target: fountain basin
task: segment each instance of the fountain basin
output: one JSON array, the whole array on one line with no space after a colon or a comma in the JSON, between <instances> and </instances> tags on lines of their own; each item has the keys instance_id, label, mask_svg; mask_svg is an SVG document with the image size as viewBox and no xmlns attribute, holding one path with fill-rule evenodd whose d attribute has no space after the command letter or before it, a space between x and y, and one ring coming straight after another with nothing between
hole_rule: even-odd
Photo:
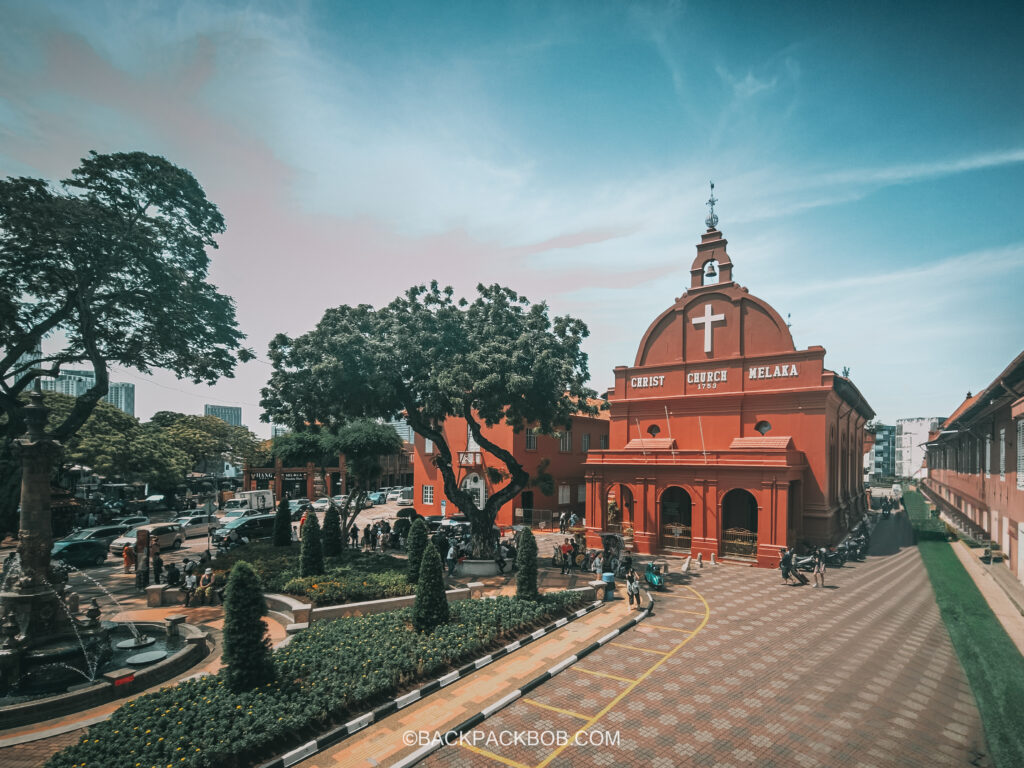
<instances>
[{"instance_id":1,"label":"fountain basin","mask_svg":"<svg viewBox=\"0 0 1024 768\"><path fill-rule=\"evenodd\" d=\"M0 721L5 729L26 725L84 710L137 693L157 684L176 678L205 659L213 647L208 634L194 625L182 624L177 625L178 636L168 635L167 629L163 624L135 622L135 626L143 633L157 638L156 646L167 651L167 657L142 668L127 668L127 658L137 654L137 649L115 650L114 655L91 683L81 677L57 691L37 691L0 697ZM113 624L111 631L112 646L130 634L126 624Z\"/></svg>"}]
</instances>

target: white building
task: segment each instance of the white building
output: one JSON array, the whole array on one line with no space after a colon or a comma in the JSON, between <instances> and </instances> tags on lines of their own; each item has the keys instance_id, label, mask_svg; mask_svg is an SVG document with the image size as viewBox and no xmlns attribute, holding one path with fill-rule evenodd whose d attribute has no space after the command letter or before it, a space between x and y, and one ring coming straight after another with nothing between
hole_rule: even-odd
<instances>
[{"instance_id":1,"label":"white building","mask_svg":"<svg viewBox=\"0 0 1024 768\"><path fill-rule=\"evenodd\" d=\"M68 370L59 374L57 378L45 377L40 378L40 388L45 391L53 391L76 398L82 395L95 384L95 372L86 370ZM108 393L103 399L129 415L134 416L134 405L135 385L131 383L110 382L108 386Z\"/></svg>"},{"instance_id":2,"label":"white building","mask_svg":"<svg viewBox=\"0 0 1024 768\"><path fill-rule=\"evenodd\" d=\"M925 474L922 468L925 457L925 451L924 444L928 442L929 433L937 429L945 419L941 417L898 418L896 425L895 450L895 475L901 477L921 477Z\"/></svg>"}]
</instances>

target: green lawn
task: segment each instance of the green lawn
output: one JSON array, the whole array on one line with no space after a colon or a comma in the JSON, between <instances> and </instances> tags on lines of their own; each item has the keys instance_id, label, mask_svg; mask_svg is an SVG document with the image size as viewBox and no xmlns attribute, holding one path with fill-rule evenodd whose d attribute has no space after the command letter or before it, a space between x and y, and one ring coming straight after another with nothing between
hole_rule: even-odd
<instances>
[{"instance_id":1,"label":"green lawn","mask_svg":"<svg viewBox=\"0 0 1024 768\"><path fill-rule=\"evenodd\" d=\"M944 526L929 517L924 499L917 491L905 494L906 506L918 540L918 547L934 589L942 617L977 701L991 755L997 768L1019 768L1024 765L1024 659L995 616L948 542L943 540Z\"/></svg>"}]
</instances>

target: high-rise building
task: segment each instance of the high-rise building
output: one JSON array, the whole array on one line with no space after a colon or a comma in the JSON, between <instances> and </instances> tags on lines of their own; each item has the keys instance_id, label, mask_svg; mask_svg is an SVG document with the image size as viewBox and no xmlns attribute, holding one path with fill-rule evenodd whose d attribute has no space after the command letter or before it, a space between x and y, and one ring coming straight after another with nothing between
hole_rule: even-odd
<instances>
[{"instance_id":1,"label":"high-rise building","mask_svg":"<svg viewBox=\"0 0 1024 768\"><path fill-rule=\"evenodd\" d=\"M391 419L387 423L394 428L402 440L407 443L414 443L414 433L412 428L406 419Z\"/></svg>"},{"instance_id":2,"label":"high-rise building","mask_svg":"<svg viewBox=\"0 0 1024 768\"><path fill-rule=\"evenodd\" d=\"M204 415L217 417L233 426L242 426L241 407L235 406L224 406L220 405L206 404L204 407Z\"/></svg>"},{"instance_id":3,"label":"high-rise building","mask_svg":"<svg viewBox=\"0 0 1024 768\"><path fill-rule=\"evenodd\" d=\"M895 475L901 477L911 477L920 476L924 473L925 448L930 432L934 431L945 419L940 417L898 418L896 425L895 448Z\"/></svg>"},{"instance_id":4,"label":"high-rise building","mask_svg":"<svg viewBox=\"0 0 1024 768\"><path fill-rule=\"evenodd\" d=\"M891 425L875 424L873 430L875 438L873 446L868 458L865 462L865 471L871 480L879 480L891 478L896 475L895 448L896 427Z\"/></svg>"},{"instance_id":5,"label":"high-rise building","mask_svg":"<svg viewBox=\"0 0 1024 768\"><path fill-rule=\"evenodd\" d=\"M57 378L45 377L40 378L40 388L45 391L52 391L73 397L78 397L82 395L95 384L95 372L86 370L68 370L60 373ZM134 405L135 385L131 383L111 382L108 386L108 393L103 399L129 415L134 416Z\"/></svg>"},{"instance_id":6,"label":"high-rise building","mask_svg":"<svg viewBox=\"0 0 1024 768\"><path fill-rule=\"evenodd\" d=\"M108 392L104 399L105 400L129 415L134 416L134 407L135 385L131 383L116 382L109 385Z\"/></svg>"}]
</instances>

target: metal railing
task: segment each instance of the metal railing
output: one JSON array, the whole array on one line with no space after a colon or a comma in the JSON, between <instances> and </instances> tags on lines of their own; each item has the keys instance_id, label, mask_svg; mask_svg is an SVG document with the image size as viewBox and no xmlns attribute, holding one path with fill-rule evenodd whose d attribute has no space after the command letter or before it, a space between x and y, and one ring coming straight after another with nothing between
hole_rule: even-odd
<instances>
[{"instance_id":1,"label":"metal railing","mask_svg":"<svg viewBox=\"0 0 1024 768\"><path fill-rule=\"evenodd\" d=\"M691 547L692 539L692 527L679 524L667 524L662 526L662 546L671 548L688 549Z\"/></svg>"},{"instance_id":2,"label":"metal railing","mask_svg":"<svg viewBox=\"0 0 1024 768\"><path fill-rule=\"evenodd\" d=\"M742 557L756 557L757 549L757 533L745 529L735 528L723 531L722 547L723 555L728 555Z\"/></svg>"}]
</instances>

